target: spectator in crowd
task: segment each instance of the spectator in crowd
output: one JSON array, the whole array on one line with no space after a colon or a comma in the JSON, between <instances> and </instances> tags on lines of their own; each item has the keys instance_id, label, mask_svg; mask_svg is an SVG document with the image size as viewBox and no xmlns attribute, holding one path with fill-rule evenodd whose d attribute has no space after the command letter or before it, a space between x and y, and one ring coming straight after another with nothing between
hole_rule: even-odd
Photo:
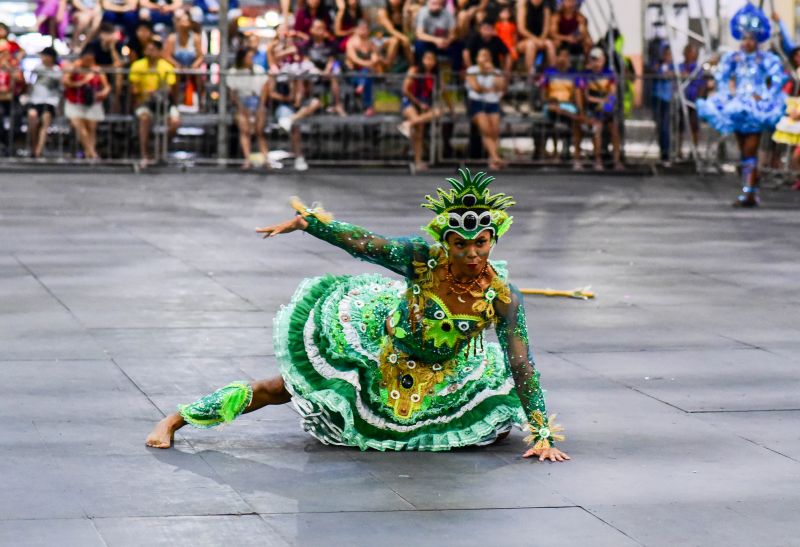
<instances>
[{"instance_id":1,"label":"spectator in crowd","mask_svg":"<svg viewBox=\"0 0 800 547\"><path fill-rule=\"evenodd\" d=\"M427 165L423 160L425 127L434 119L438 118L441 114L440 110L434 107L433 100L436 81L438 74L438 62L436 56L431 50L422 55L420 63L409 68L403 84L403 93L401 111L405 121L400 124L398 128L402 135L410 139L414 156L414 172L427 171Z\"/></svg>"},{"instance_id":2,"label":"spectator in crowd","mask_svg":"<svg viewBox=\"0 0 800 547\"><path fill-rule=\"evenodd\" d=\"M251 158L251 140L255 132L259 150L266 163L268 155L268 146L266 136L264 132L264 104L260 102L261 93L267 81L266 71L261 66L254 64L254 52L251 48L237 50L234 68L230 71L227 80L227 84L231 91L231 98L236 110L235 118L239 133L239 138L244 160L242 166L242 170L248 170L252 168Z\"/></svg>"},{"instance_id":3,"label":"spectator in crowd","mask_svg":"<svg viewBox=\"0 0 800 547\"><path fill-rule=\"evenodd\" d=\"M16 125L15 114L20 93L24 86L24 77L17 63L11 54L11 48L8 43L0 43L0 147L5 147L8 143L10 135L13 135L13 129ZM9 118L8 124L12 130L9 133L6 129L5 118Z\"/></svg>"},{"instance_id":4,"label":"spectator in crowd","mask_svg":"<svg viewBox=\"0 0 800 547\"><path fill-rule=\"evenodd\" d=\"M172 27L174 18L178 10L182 10L183 6L182 0L139 0L140 10L140 16L142 20L149 21L153 26L160 25L167 27Z\"/></svg>"},{"instance_id":5,"label":"spectator in crowd","mask_svg":"<svg viewBox=\"0 0 800 547\"><path fill-rule=\"evenodd\" d=\"M449 57L454 71L459 73L462 64L461 45L456 39L456 22L453 16L444 6L444 0L428 0L426 5L419 10L416 21L414 53L417 63L426 51L432 51L436 54Z\"/></svg>"},{"instance_id":6,"label":"spectator in crowd","mask_svg":"<svg viewBox=\"0 0 800 547\"><path fill-rule=\"evenodd\" d=\"M96 64L103 69L112 85L112 91L111 112L118 113L121 109L121 97L123 86L123 72L108 72L121 69L125 63L123 57L119 34L113 25L104 21L100 26L97 38L88 43L85 47L93 49Z\"/></svg>"},{"instance_id":7,"label":"spectator in crowd","mask_svg":"<svg viewBox=\"0 0 800 547\"><path fill-rule=\"evenodd\" d=\"M541 52L546 53L545 62L547 66L555 65L555 43L547 37L551 27L551 20L555 2L551 0L518 0L516 13L517 27L520 39L517 45L518 52L524 54L525 70L529 74L534 73L537 56Z\"/></svg>"},{"instance_id":8,"label":"spectator in crowd","mask_svg":"<svg viewBox=\"0 0 800 547\"><path fill-rule=\"evenodd\" d=\"M303 54L314 66L313 73L323 77L313 79L314 84L321 88L322 94L329 89L333 104L332 108L333 112L341 116L347 115L342 104L340 85L338 75L342 71L336 56L336 47L328 38L328 32L324 22L318 18L312 24L310 31L310 38L301 47Z\"/></svg>"},{"instance_id":9,"label":"spectator in crowd","mask_svg":"<svg viewBox=\"0 0 800 547\"><path fill-rule=\"evenodd\" d=\"M405 0L385 0L384 5L378 9L377 15L377 19L386 36L384 57L387 68L393 67L400 53L408 64L413 64L413 53L411 49L411 42L408 36L404 32L404 10Z\"/></svg>"},{"instance_id":10,"label":"spectator in crowd","mask_svg":"<svg viewBox=\"0 0 800 547\"><path fill-rule=\"evenodd\" d=\"M304 35L298 35L297 31L288 29L286 25L281 25L277 30L276 37L267 45L267 53L269 70L272 74L296 72L295 66L301 61L302 55L298 47L297 42L297 38L308 38Z\"/></svg>"},{"instance_id":11,"label":"spectator in crowd","mask_svg":"<svg viewBox=\"0 0 800 547\"><path fill-rule=\"evenodd\" d=\"M294 30L307 34L310 34L312 23L316 20L321 20L325 26L328 33L332 32L333 28L333 24L329 9L323 0L305 0L304 5L298 9L295 17Z\"/></svg>"},{"instance_id":12,"label":"spectator in crowd","mask_svg":"<svg viewBox=\"0 0 800 547\"><path fill-rule=\"evenodd\" d=\"M478 51L476 58L476 63L468 68L466 74L466 82L468 102L468 113L472 122L476 125L480 133L483 144L488 156L489 169L498 170L503 168L505 164L500 155L499 147L500 133L500 101L507 87L507 82L501 71L493 63L491 52L487 47Z\"/></svg>"},{"instance_id":13,"label":"spectator in crowd","mask_svg":"<svg viewBox=\"0 0 800 547\"><path fill-rule=\"evenodd\" d=\"M95 160L99 158L96 148L96 138L97 124L104 119L104 113L103 102L110 92L111 88L105 75L96 63L93 48L86 47L82 51L77 61L65 71L62 80L65 91L64 113L74 128L85 157L90 160Z\"/></svg>"},{"instance_id":14,"label":"spectator in crowd","mask_svg":"<svg viewBox=\"0 0 800 547\"><path fill-rule=\"evenodd\" d=\"M249 32L245 34L245 39L244 44L245 48L252 49L254 53L253 64L261 67L266 70L268 69L268 59L266 46L262 40L261 35L256 32Z\"/></svg>"},{"instance_id":15,"label":"spectator in crowd","mask_svg":"<svg viewBox=\"0 0 800 547\"><path fill-rule=\"evenodd\" d=\"M81 46L92 41L97 34L102 21L102 11L100 0L71 0L73 8L72 19L73 24L71 46L72 51L78 50Z\"/></svg>"},{"instance_id":16,"label":"spectator in crowd","mask_svg":"<svg viewBox=\"0 0 800 547\"><path fill-rule=\"evenodd\" d=\"M152 24L148 21L142 21L136 24L134 35L128 37L129 59L133 62L144 58L146 46L156 38Z\"/></svg>"},{"instance_id":17,"label":"spectator in crowd","mask_svg":"<svg viewBox=\"0 0 800 547\"><path fill-rule=\"evenodd\" d=\"M41 64L34 69L31 74L32 79L29 100L27 107L28 133L30 140L31 157L38 158L42 156L46 141L48 129L56 113L62 94L61 87L62 73L58 63L57 53L53 47L45 47L40 54Z\"/></svg>"},{"instance_id":18,"label":"spectator in crowd","mask_svg":"<svg viewBox=\"0 0 800 547\"><path fill-rule=\"evenodd\" d=\"M554 66L546 68L543 73L542 88L544 92L545 113L549 121L556 123L563 123L570 127L574 150L574 161L576 166L581 167L580 132L581 117L580 112L580 97L578 87L577 74L571 70L571 61L569 47L564 44L557 52ZM543 156L543 143L537 143L537 152L540 158Z\"/></svg>"},{"instance_id":19,"label":"spectator in crowd","mask_svg":"<svg viewBox=\"0 0 800 547\"><path fill-rule=\"evenodd\" d=\"M655 71L655 78L652 91L653 113L656 123L660 153L660 158L665 167L670 165L670 139L671 117L671 107L674 91L674 82L673 61L671 49L667 44L662 49L659 61ZM598 51L603 52L601 48L593 48L592 53Z\"/></svg>"},{"instance_id":20,"label":"spectator in crowd","mask_svg":"<svg viewBox=\"0 0 800 547\"><path fill-rule=\"evenodd\" d=\"M68 0L37 0L37 6L35 10L36 20L35 26L41 34L49 36L63 40L66 35L66 31L69 25L68 8Z\"/></svg>"},{"instance_id":21,"label":"spectator in crowd","mask_svg":"<svg viewBox=\"0 0 800 547\"><path fill-rule=\"evenodd\" d=\"M684 61L678 66L682 79L692 79L684 89L684 95L687 101L694 103L700 98L705 96L705 79L703 76L702 69L698 67L698 48L693 44L687 44L684 49ZM687 121L689 126L690 134L694 146L697 147L699 140L699 120L695 106L689 106L688 111L688 120L685 121L682 110L679 128L678 151L680 155L682 149L684 129Z\"/></svg>"},{"instance_id":22,"label":"spectator in crowd","mask_svg":"<svg viewBox=\"0 0 800 547\"><path fill-rule=\"evenodd\" d=\"M155 114L160 108L167 111L168 125L168 138L173 138L180 124L180 115L178 110L171 99L175 91L177 80L174 68L171 63L162 58L162 46L159 41L153 40L146 44L143 58L136 61L130 67L129 79L134 100L135 114L139 122L140 168L146 168L149 164L149 152L150 132Z\"/></svg>"},{"instance_id":23,"label":"spectator in crowd","mask_svg":"<svg viewBox=\"0 0 800 547\"><path fill-rule=\"evenodd\" d=\"M494 24L494 30L495 34L505 45L508 50L509 63L509 67L513 67L518 58L518 33L516 24L513 18L512 10L510 6L503 6L498 13L497 21Z\"/></svg>"},{"instance_id":24,"label":"spectator in crowd","mask_svg":"<svg viewBox=\"0 0 800 547\"><path fill-rule=\"evenodd\" d=\"M360 96L365 115L370 116L374 114L373 101L373 81L376 74L380 73L382 65L382 60L379 54L377 47L369 38L369 27L367 21L362 19L357 23L355 34L348 40L346 52L346 64L349 70L359 74L354 79L355 93Z\"/></svg>"},{"instance_id":25,"label":"spectator in crowd","mask_svg":"<svg viewBox=\"0 0 800 547\"><path fill-rule=\"evenodd\" d=\"M487 8L489 4L489 0L457 0L456 4L456 38L462 40L467 38L473 26L473 22L485 17Z\"/></svg>"},{"instance_id":26,"label":"spectator in crowd","mask_svg":"<svg viewBox=\"0 0 800 547\"><path fill-rule=\"evenodd\" d=\"M193 22L199 27L206 26L217 27L219 23L219 0L193 0L190 10L190 15ZM231 40L238 34L238 19L243 15L238 0L229 0L227 13L229 37Z\"/></svg>"},{"instance_id":27,"label":"spectator in crowd","mask_svg":"<svg viewBox=\"0 0 800 547\"><path fill-rule=\"evenodd\" d=\"M0 47L5 46L8 53L13 63L19 63L25 56L25 51L21 48L17 42L9 38L9 27L4 23L0 22Z\"/></svg>"},{"instance_id":28,"label":"spectator in crowd","mask_svg":"<svg viewBox=\"0 0 800 547\"><path fill-rule=\"evenodd\" d=\"M194 31L192 22L187 11L181 10L175 13L174 22L175 31L168 36L164 50L164 58L176 68L191 71L199 71L205 62L200 33ZM199 99L200 104L204 102L204 80L202 74L190 74L181 77L185 80L185 97L184 104L195 106L194 98L195 91Z\"/></svg>"},{"instance_id":29,"label":"spectator in crowd","mask_svg":"<svg viewBox=\"0 0 800 547\"><path fill-rule=\"evenodd\" d=\"M293 89L291 77L287 74L279 74L271 76L262 93L261 104L271 104L277 122L281 128L289 133L290 137L292 152L295 157L294 169L298 171L308 171L308 165L302 153L301 136L297 122L313 114L320 106L320 101L316 98L304 100L302 94L296 93Z\"/></svg>"},{"instance_id":30,"label":"spectator in crowd","mask_svg":"<svg viewBox=\"0 0 800 547\"><path fill-rule=\"evenodd\" d=\"M502 40L496 35L493 23L487 19L485 19L479 23L477 31L470 37L463 52L463 62L466 67L470 67L477 64L477 58L478 52L484 49L488 50L492 58L492 64L496 67L501 67L504 72L511 72L512 61L509 50Z\"/></svg>"},{"instance_id":31,"label":"spectator in crowd","mask_svg":"<svg viewBox=\"0 0 800 547\"><path fill-rule=\"evenodd\" d=\"M125 37L129 40L133 38L136 31L136 27L139 21L139 11L138 13L139 0L101 0L102 4L103 20L115 26L120 26L124 28Z\"/></svg>"},{"instance_id":32,"label":"spectator in crowd","mask_svg":"<svg viewBox=\"0 0 800 547\"><path fill-rule=\"evenodd\" d=\"M355 34L357 25L360 21L365 19L365 13L359 0L337 0L337 9L334 24L334 35L338 42L338 47L341 52L346 52L348 42L352 35Z\"/></svg>"},{"instance_id":33,"label":"spectator in crowd","mask_svg":"<svg viewBox=\"0 0 800 547\"><path fill-rule=\"evenodd\" d=\"M590 52L587 65L588 71L584 76L582 84L582 95L586 121L592 129L594 148L594 168L601 171L604 167L602 161L602 148L603 132L607 129L611 139L613 154L614 169L620 170L624 167L621 160L620 138L619 125L616 115L617 107L616 82L614 74L606 64L606 57L604 51L600 48L595 47Z\"/></svg>"},{"instance_id":34,"label":"spectator in crowd","mask_svg":"<svg viewBox=\"0 0 800 547\"><path fill-rule=\"evenodd\" d=\"M403 32L408 36L414 36L416 32L416 26L417 16L421 8L425 6L427 0L404 0L403 15L404 15ZM412 45L412 50L414 49Z\"/></svg>"},{"instance_id":35,"label":"spectator in crowd","mask_svg":"<svg viewBox=\"0 0 800 547\"><path fill-rule=\"evenodd\" d=\"M561 5L551 19L551 25L549 35L555 46L560 47L563 43L569 46L571 55L582 59L591 46L591 39L588 31L587 20L580 12L579 0L562 0Z\"/></svg>"}]
</instances>

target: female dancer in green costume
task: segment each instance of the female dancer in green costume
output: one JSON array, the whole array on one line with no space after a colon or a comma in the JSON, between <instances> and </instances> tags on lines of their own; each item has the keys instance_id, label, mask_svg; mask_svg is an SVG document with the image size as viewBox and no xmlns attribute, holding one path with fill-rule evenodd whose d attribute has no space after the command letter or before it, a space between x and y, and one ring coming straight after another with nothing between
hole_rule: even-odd
<instances>
[{"instance_id":1,"label":"female dancer in green costume","mask_svg":"<svg viewBox=\"0 0 800 547\"><path fill-rule=\"evenodd\" d=\"M423 206L434 211L435 217L425 229L436 242L433 246L420 237L387 238L347 223L334 221L328 213L293 203L298 214L289 221L256 230L266 238L301 230L341 248L357 258L378 264L405 278L401 281L374 274L307 278L297 290L290 304L279 311L274 323L274 346L282 376L255 382L234 382L188 405L179 405L179 412L162 419L145 442L155 448L170 448L175 431L188 423L201 429L232 421L242 413L291 401L301 416L304 429L324 443L387 450L442 450L471 445L486 445L506 436L513 425L523 426L531 433L525 457L538 456L540 460L563 461L570 458L552 444L563 439L559 428L546 413L544 397L529 349L522 295L506 281L506 263L488 260L491 250L513 221L506 211L514 202L510 196L489 193L488 185L494 178L460 169L460 179L448 179L453 188L427 197ZM500 343L484 343L483 331L494 325Z\"/></svg>"}]
</instances>

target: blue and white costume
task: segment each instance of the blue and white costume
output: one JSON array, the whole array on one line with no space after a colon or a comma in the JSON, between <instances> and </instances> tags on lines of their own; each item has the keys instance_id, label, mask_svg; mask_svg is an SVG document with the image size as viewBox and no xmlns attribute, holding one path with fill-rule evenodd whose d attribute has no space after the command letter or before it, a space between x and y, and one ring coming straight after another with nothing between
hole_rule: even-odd
<instances>
[{"instance_id":1,"label":"blue and white costume","mask_svg":"<svg viewBox=\"0 0 800 547\"><path fill-rule=\"evenodd\" d=\"M788 77L778 56L770 52L758 51L749 54L742 51L726 53L721 60L716 76L717 92L708 99L698 99L697 104L698 115L721 134L738 133L758 133L773 129L783 115L786 98L782 88ZM729 84L730 79L735 79L736 88L734 93L730 93Z\"/></svg>"}]
</instances>

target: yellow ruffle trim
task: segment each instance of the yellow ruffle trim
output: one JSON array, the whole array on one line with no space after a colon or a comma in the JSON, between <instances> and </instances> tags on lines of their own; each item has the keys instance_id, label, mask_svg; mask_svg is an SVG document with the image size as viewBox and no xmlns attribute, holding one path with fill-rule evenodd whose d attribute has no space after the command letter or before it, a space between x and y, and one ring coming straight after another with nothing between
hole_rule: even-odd
<instances>
[{"instance_id":1,"label":"yellow ruffle trim","mask_svg":"<svg viewBox=\"0 0 800 547\"><path fill-rule=\"evenodd\" d=\"M320 204L314 203L311 208L307 207L297 196L293 196L290 200L290 206L297 211L300 215L304 217L312 216L325 224L328 224L333 221L333 215L325 210Z\"/></svg>"}]
</instances>

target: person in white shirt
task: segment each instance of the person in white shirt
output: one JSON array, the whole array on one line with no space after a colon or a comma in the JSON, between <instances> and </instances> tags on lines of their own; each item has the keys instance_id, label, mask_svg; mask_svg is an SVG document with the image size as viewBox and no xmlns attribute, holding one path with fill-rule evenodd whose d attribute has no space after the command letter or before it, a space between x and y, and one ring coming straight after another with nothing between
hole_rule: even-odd
<instances>
[{"instance_id":1,"label":"person in white shirt","mask_svg":"<svg viewBox=\"0 0 800 547\"><path fill-rule=\"evenodd\" d=\"M40 54L41 64L31 72L32 77L29 102L27 106L28 132L30 139L31 155L35 158L41 157L46 141L48 129L54 117L62 95L61 86L62 72L58 65L57 53L53 47L45 47Z\"/></svg>"},{"instance_id":2,"label":"person in white shirt","mask_svg":"<svg viewBox=\"0 0 800 547\"><path fill-rule=\"evenodd\" d=\"M268 146L266 136L264 132L264 105L260 98L268 78L265 70L262 66L254 64L255 50L247 48L237 51L234 68L230 70L227 79L227 84L231 92L231 97L236 109L236 121L239 133L240 143L244 159L241 169L248 170L253 166L250 160L251 148L251 140L254 132L256 136L259 150L263 157L267 162Z\"/></svg>"},{"instance_id":3,"label":"person in white shirt","mask_svg":"<svg viewBox=\"0 0 800 547\"><path fill-rule=\"evenodd\" d=\"M490 51L484 47L477 52L476 63L467 70L466 81L468 104L468 112L471 120L477 127L480 133L484 147L489 158L489 168L495 170L503 168L506 164L502 159L499 153L500 125L500 101L507 87L507 82L501 71L494 66Z\"/></svg>"}]
</instances>

